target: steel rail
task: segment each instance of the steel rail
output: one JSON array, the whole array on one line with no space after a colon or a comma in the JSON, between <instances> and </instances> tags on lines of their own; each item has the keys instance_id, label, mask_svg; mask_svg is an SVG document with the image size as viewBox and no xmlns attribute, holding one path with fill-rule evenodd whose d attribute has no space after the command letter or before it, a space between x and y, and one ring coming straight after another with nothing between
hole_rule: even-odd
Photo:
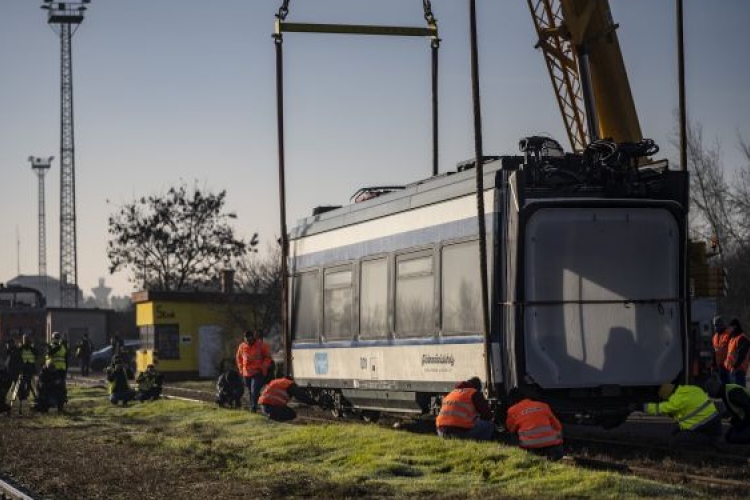
<instances>
[{"instance_id":1,"label":"steel rail","mask_svg":"<svg viewBox=\"0 0 750 500\"><path fill-rule=\"evenodd\" d=\"M25 493L14 486L1 477L0 480L0 500L35 500L35 498Z\"/></svg>"}]
</instances>

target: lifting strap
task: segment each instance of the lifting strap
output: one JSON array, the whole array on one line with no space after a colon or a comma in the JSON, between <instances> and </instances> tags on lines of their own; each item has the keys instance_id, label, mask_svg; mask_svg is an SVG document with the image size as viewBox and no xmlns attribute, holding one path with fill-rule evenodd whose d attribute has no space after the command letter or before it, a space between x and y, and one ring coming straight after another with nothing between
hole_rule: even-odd
<instances>
[{"instance_id":1,"label":"lifting strap","mask_svg":"<svg viewBox=\"0 0 750 500\"><path fill-rule=\"evenodd\" d=\"M439 170L438 85L438 57L440 42L436 18L433 13L430 0L422 0L425 19L427 23L427 27L391 26L336 24L286 22L286 18L289 12L290 0L283 0L276 17L274 36L277 54L277 65L281 64L283 58L280 54L283 40L283 33L312 33L364 35L417 37L426 37L430 38L432 76L431 80L432 100L432 175L436 176ZM283 90L278 88L279 81L277 77L277 92ZM280 71L277 67L277 76Z\"/></svg>"},{"instance_id":2,"label":"lifting strap","mask_svg":"<svg viewBox=\"0 0 750 500\"><path fill-rule=\"evenodd\" d=\"M281 282L281 321L284 355L284 375L291 375L291 342L289 332L289 314L288 299L289 295L288 264L288 238L286 222L285 181L285 162L283 108L283 33L287 32L403 36L416 36L429 37L431 41L432 81L432 95L433 177L438 174L438 52L440 41L438 35L437 22L432 11L430 0L423 0L424 17L428 27L375 26L367 25L348 25L297 23L286 22L289 9L290 0L283 0L276 15L275 30L273 36L276 54L277 129L280 208Z\"/></svg>"}]
</instances>

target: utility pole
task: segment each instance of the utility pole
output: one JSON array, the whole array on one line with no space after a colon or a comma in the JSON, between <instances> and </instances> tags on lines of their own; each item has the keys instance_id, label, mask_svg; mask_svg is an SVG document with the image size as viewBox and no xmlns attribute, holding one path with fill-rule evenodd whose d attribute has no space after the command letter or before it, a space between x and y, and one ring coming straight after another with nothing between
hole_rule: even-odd
<instances>
[{"instance_id":1,"label":"utility pole","mask_svg":"<svg viewBox=\"0 0 750 500\"><path fill-rule=\"evenodd\" d=\"M39 157L29 156L28 161L31 163L32 169L36 174L38 178L38 275L43 280L45 296L47 296L47 281L46 258L46 226L45 203L45 177L50 168L54 157L43 158Z\"/></svg>"},{"instance_id":2,"label":"utility pole","mask_svg":"<svg viewBox=\"0 0 750 500\"><path fill-rule=\"evenodd\" d=\"M78 304L76 236L75 177L75 165L72 64L72 37L82 22L90 0L83 0L72 2L54 2L50 0L45 0L41 8L48 11L48 25L59 35L61 43L61 113L60 176L61 180L60 201L60 294L61 306L77 308Z\"/></svg>"}]
</instances>

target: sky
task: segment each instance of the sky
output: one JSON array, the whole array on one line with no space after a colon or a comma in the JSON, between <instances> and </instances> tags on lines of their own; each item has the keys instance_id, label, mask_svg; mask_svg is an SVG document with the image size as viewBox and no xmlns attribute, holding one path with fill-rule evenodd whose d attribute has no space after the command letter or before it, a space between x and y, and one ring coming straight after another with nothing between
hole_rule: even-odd
<instances>
[{"instance_id":1,"label":"sky","mask_svg":"<svg viewBox=\"0 0 750 500\"><path fill-rule=\"evenodd\" d=\"M128 273L109 274L106 252L108 216L139 196L161 193L181 183L214 191L227 190L227 210L237 213L236 234L247 239L258 231L262 249L279 237L276 111L275 51L271 35L280 0L94 0L73 40L78 283L87 296L102 276L118 296L133 292ZM291 33L284 36L287 224L290 228L317 205L346 204L357 189L365 186L406 184L431 175L431 101L429 40ZM22 274L38 274L38 182L27 160L28 156L56 156L46 180L47 271L59 276L60 44L37 0L0 0L0 283ZM542 55L535 47L536 38L526 0L477 0L484 154L517 154L518 139L533 134L548 134L569 147ZM750 3L746 0L685 0L686 91L688 119L700 123L707 141L720 143L728 166L742 162L737 145L738 135L750 139L750 66L748 62ZM678 159L673 143L678 103L674 0L610 0L644 136L655 139L662 149L659 157ZM468 0L431 0L440 31L440 172L455 169L456 163L474 156L469 56ZM288 21L309 22L425 26L420 0L291 0Z\"/></svg>"}]
</instances>

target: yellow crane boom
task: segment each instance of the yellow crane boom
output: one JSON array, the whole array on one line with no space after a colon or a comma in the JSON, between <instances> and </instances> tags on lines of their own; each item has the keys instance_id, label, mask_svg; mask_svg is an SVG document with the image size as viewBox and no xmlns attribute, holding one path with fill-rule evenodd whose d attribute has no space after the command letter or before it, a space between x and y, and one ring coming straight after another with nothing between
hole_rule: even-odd
<instances>
[{"instance_id":1,"label":"yellow crane boom","mask_svg":"<svg viewBox=\"0 0 750 500\"><path fill-rule=\"evenodd\" d=\"M617 142L639 142L642 138L640 126L616 32L617 25L613 22L608 0L527 0L539 39L537 46L542 49L572 148L576 151L582 151L587 144L598 138L609 138Z\"/></svg>"}]
</instances>

